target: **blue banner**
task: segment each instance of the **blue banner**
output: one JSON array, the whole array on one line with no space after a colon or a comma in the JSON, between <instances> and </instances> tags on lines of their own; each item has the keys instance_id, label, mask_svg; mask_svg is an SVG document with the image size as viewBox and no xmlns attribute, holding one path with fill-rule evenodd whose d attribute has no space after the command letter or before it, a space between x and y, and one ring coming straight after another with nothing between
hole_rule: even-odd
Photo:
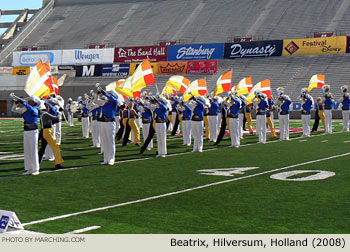
<instances>
[{"instance_id":1,"label":"blue banner","mask_svg":"<svg viewBox=\"0 0 350 252\"><path fill-rule=\"evenodd\" d=\"M187 60L202 60L219 59L223 59L224 45L223 43L215 43L213 44L200 44L178 45L172 45L168 47L168 61Z\"/></svg>"},{"instance_id":2,"label":"blue banner","mask_svg":"<svg viewBox=\"0 0 350 252\"><path fill-rule=\"evenodd\" d=\"M347 37L346 51L346 53L350 53L350 38L348 35Z\"/></svg>"},{"instance_id":3,"label":"blue banner","mask_svg":"<svg viewBox=\"0 0 350 252\"><path fill-rule=\"evenodd\" d=\"M280 56L282 55L283 45L283 40L272 40L268 41L254 41L250 42L230 43L225 43L224 58L230 59L234 58L253 57L261 57Z\"/></svg>"},{"instance_id":4,"label":"blue banner","mask_svg":"<svg viewBox=\"0 0 350 252\"><path fill-rule=\"evenodd\" d=\"M110 64L106 65L103 65L102 68L102 76L118 76L125 77L129 75L130 64Z\"/></svg>"},{"instance_id":5,"label":"blue banner","mask_svg":"<svg viewBox=\"0 0 350 252\"><path fill-rule=\"evenodd\" d=\"M102 65L82 65L78 66L74 66L74 67L76 71L76 77L91 77L102 76Z\"/></svg>"}]
</instances>

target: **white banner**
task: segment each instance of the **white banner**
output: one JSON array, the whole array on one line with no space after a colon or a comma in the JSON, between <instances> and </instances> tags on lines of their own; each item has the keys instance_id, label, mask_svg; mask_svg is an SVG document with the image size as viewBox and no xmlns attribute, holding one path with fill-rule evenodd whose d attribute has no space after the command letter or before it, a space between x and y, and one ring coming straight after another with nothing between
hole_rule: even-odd
<instances>
[{"instance_id":1,"label":"white banner","mask_svg":"<svg viewBox=\"0 0 350 252\"><path fill-rule=\"evenodd\" d=\"M102 64L112 64L114 60L114 48L106 48L102 49L83 49L63 50L62 53L62 65L81 65Z\"/></svg>"},{"instance_id":2,"label":"white banner","mask_svg":"<svg viewBox=\"0 0 350 252\"><path fill-rule=\"evenodd\" d=\"M50 62L50 65L60 65L62 60L62 50L53 50L51 51L23 51L13 52L13 59L12 66L35 66L40 60L41 59L44 63L46 62Z\"/></svg>"},{"instance_id":3,"label":"white banner","mask_svg":"<svg viewBox=\"0 0 350 252\"><path fill-rule=\"evenodd\" d=\"M13 71L12 67L0 67L0 74L5 75L12 75L12 71Z\"/></svg>"}]
</instances>

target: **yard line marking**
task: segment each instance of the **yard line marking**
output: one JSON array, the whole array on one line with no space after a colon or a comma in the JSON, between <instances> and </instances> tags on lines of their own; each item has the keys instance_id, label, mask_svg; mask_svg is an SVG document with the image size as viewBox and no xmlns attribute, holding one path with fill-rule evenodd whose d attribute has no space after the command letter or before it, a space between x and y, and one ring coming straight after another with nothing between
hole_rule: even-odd
<instances>
[{"instance_id":1,"label":"yard line marking","mask_svg":"<svg viewBox=\"0 0 350 252\"><path fill-rule=\"evenodd\" d=\"M254 177L271 173L296 167L310 164L324 161L332 159L346 156L350 155L350 152L345 153L328 157L309 161L284 167L249 175L231 179L221 181L199 186L178 191L163 194L140 199L108 206L101 207L72 213L62 215L48 218L34 221L22 224L24 226L30 225L47 222L55 220L62 219L74 216L95 212L114 208L133 204L157 199L184 193L193 191L214 186L229 183L235 181L241 180Z\"/></svg>"},{"instance_id":2,"label":"yard line marking","mask_svg":"<svg viewBox=\"0 0 350 252\"><path fill-rule=\"evenodd\" d=\"M94 230L101 228L101 226L92 226L88 227L72 231L65 233L66 234L77 234L89 231Z\"/></svg>"}]
</instances>

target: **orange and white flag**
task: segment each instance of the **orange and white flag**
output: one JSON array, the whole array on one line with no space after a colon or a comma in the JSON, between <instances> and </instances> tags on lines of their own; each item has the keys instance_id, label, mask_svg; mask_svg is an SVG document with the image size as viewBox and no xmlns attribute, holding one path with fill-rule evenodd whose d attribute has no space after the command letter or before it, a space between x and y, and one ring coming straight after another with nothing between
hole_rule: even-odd
<instances>
[{"instance_id":1,"label":"orange and white flag","mask_svg":"<svg viewBox=\"0 0 350 252\"><path fill-rule=\"evenodd\" d=\"M242 95L249 94L253 87L252 77L244 77L239 83L233 87L231 91L234 93L235 93L236 91L237 95Z\"/></svg>"},{"instance_id":2,"label":"orange and white flag","mask_svg":"<svg viewBox=\"0 0 350 252\"><path fill-rule=\"evenodd\" d=\"M325 84L325 75L321 74L317 74L312 76L309 82L309 86L307 91L309 92L314 88L322 88Z\"/></svg>"},{"instance_id":3,"label":"orange and white flag","mask_svg":"<svg viewBox=\"0 0 350 252\"><path fill-rule=\"evenodd\" d=\"M207 89L206 80L204 79L200 79L198 80L192 81L184 94L184 101L185 101L189 100L192 96L192 95L196 97L205 95L207 93Z\"/></svg>"},{"instance_id":4,"label":"orange and white flag","mask_svg":"<svg viewBox=\"0 0 350 252\"><path fill-rule=\"evenodd\" d=\"M108 86L112 84L115 90L115 91L124 96L131 98L133 98L133 92L131 84L131 80L132 76L129 76L126 80L124 79L119 80L119 81L114 83L115 85L114 87L113 83L109 84ZM118 86L117 84L118 82Z\"/></svg>"},{"instance_id":5,"label":"orange and white flag","mask_svg":"<svg viewBox=\"0 0 350 252\"><path fill-rule=\"evenodd\" d=\"M46 68L48 68L47 64L45 64L40 60L36 65L36 66L32 68L30 73L27 79L25 84L24 91L30 96L44 97L54 93L54 89L52 85L52 77L50 72L51 71Z\"/></svg>"},{"instance_id":6,"label":"orange and white flag","mask_svg":"<svg viewBox=\"0 0 350 252\"><path fill-rule=\"evenodd\" d=\"M224 92L229 92L231 88L232 70L231 70L222 74L218 79L216 84L216 88L213 94L213 96L215 96Z\"/></svg>"},{"instance_id":7,"label":"orange and white flag","mask_svg":"<svg viewBox=\"0 0 350 252\"><path fill-rule=\"evenodd\" d=\"M125 82L130 81L130 84L132 88L133 92L135 92L139 91L147 86L148 86L155 83L155 80L152 68L149 59L145 59L141 64L139 64L137 68L133 74L132 74L130 79L128 78Z\"/></svg>"},{"instance_id":8,"label":"orange and white flag","mask_svg":"<svg viewBox=\"0 0 350 252\"><path fill-rule=\"evenodd\" d=\"M172 87L166 86L165 85L160 95L163 96L168 96L168 97L172 95L177 95L177 91Z\"/></svg>"},{"instance_id":9,"label":"orange and white flag","mask_svg":"<svg viewBox=\"0 0 350 252\"><path fill-rule=\"evenodd\" d=\"M178 75L174 75L176 76L171 76L168 81L167 81L165 86L167 86L173 88L177 91L181 92L183 95L186 91L186 90L190 84L190 80L185 77Z\"/></svg>"},{"instance_id":10,"label":"orange and white flag","mask_svg":"<svg viewBox=\"0 0 350 252\"><path fill-rule=\"evenodd\" d=\"M262 93L266 94L268 98L271 98L271 92L270 79L266 79L256 84L251 90L247 98L247 104L253 103L252 102L252 101L255 96L255 91L260 91Z\"/></svg>"}]
</instances>

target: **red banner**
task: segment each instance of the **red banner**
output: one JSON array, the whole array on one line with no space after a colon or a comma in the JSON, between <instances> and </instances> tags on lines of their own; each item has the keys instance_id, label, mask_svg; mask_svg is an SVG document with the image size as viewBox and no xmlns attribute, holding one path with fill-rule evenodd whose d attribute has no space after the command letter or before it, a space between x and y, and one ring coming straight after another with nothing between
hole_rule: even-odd
<instances>
[{"instance_id":1,"label":"red banner","mask_svg":"<svg viewBox=\"0 0 350 252\"><path fill-rule=\"evenodd\" d=\"M218 62L217 60L208 60L206 61L188 61L187 66L187 74L200 74L202 73L213 74L217 72L217 68Z\"/></svg>"},{"instance_id":2,"label":"red banner","mask_svg":"<svg viewBox=\"0 0 350 252\"><path fill-rule=\"evenodd\" d=\"M115 48L115 51L114 62L137 62L142 61L147 58L151 61L166 61L167 59L168 51L168 47L166 46L145 46L141 47L123 47Z\"/></svg>"}]
</instances>

